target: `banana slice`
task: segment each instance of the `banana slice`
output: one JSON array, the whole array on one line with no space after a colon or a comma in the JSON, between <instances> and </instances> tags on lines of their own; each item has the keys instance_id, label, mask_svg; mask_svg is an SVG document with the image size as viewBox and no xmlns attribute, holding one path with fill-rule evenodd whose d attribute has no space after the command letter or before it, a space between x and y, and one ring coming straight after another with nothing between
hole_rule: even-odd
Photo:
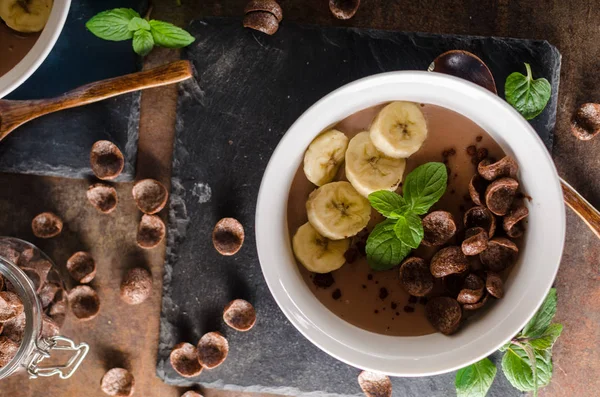
<instances>
[{"instance_id":1,"label":"banana slice","mask_svg":"<svg viewBox=\"0 0 600 397\"><path fill-rule=\"evenodd\" d=\"M293 248L296 257L301 264L311 272L320 273L327 273L338 269L346 263L344 254L348 249L350 245L350 239L336 240L331 240L322 236L312 227L310 223L304 223L297 231L292 240Z\"/></svg>"},{"instance_id":2,"label":"banana slice","mask_svg":"<svg viewBox=\"0 0 600 397\"><path fill-rule=\"evenodd\" d=\"M406 161L401 158L392 158L387 156L378 150L371 141L369 132L364 131L358 134L351 139L346 152L345 163L345 172L347 178L355 189L366 198L372 192L380 190L388 190L393 191L397 189L403 177Z\"/></svg>"},{"instance_id":3,"label":"banana slice","mask_svg":"<svg viewBox=\"0 0 600 397\"><path fill-rule=\"evenodd\" d=\"M50 14L53 4L53 0L0 0L0 16L8 26L15 31L28 33L41 31L45 26Z\"/></svg>"},{"instance_id":4,"label":"banana slice","mask_svg":"<svg viewBox=\"0 0 600 397\"><path fill-rule=\"evenodd\" d=\"M344 160L344 156L348 145L348 139L345 134L337 130L333 129L319 135L312 141L307 150L304 157L304 171L308 180L317 186L321 186L332 181L337 173Z\"/></svg>"},{"instance_id":5,"label":"banana slice","mask_svg":"<svg viewBox=\"0 0 600 397\"><path fill-rule=\"evenodd\" d=\"M418 105L411 102L396 101L389 104L383 108L375 118L370 128L370 136L373 143L378 150L391 157L398 158L406 158L418 151L425 140L428 134L426 121Z\"/></svg>"},{"instance_id":6,"label":"banana slice","mask_svg":"<svg viewBox=\"0 0 600 397\"><path fill-rule=\"evenodd\" d=\"M309 221L319 234L333 240L339 240L353 236L366 227L370 219L371 209L369 201L358 193L347 181L329 183L313 191L309 196L306 206Z\"/></svg>"}]
</instances>

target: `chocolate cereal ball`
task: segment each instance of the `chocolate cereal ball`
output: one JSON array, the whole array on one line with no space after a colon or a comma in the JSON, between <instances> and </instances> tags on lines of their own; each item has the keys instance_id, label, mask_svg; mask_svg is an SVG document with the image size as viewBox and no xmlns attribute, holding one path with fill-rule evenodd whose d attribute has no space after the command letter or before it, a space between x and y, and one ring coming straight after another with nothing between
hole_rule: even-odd
<instances>
[{"instance_id":1,"label":"chocolate cereal ball","mask_svg":"<svg viewBox=\"0 0 600 397\"><path fill-rule=\"evenodd\" d=\"M121 299L126 303L132 305L140 304L146 300L152 291L152 276L146 269L140 268L134 268L127 273L121 284L120 291Z\"/></svg>"}]
</instances>

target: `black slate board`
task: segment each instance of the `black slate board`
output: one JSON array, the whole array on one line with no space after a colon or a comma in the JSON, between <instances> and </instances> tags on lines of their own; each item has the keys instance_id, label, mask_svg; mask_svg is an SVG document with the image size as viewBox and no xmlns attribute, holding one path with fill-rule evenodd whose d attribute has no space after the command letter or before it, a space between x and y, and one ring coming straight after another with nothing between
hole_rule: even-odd
<instances>
[{"instance_id":1,"label":"black slate board","mask_svg":"<svg viewBox=\"0 0 600 397\"><path fill-rule=\"evenodd\" d=\"M175 146L173 188L170 210L167 262L165 272L157 374L168 383L178 385L201 384L205 386L244 391L259 391L298 395L361 395L356 379L359 371L332 358L311 344L285 318L270 295L261 272L254 241L254 223L255 203L263 171L278 141L299 115L322 96L352 80L380 72L408 69L425 70L434 57L448 49L468 49L488 62L498 82L503 82L509 73L522 67L522 62L529 62L537 75L546 76L552 83L555 94L546 110L533 124L550 149L555 116L561 54L547 42L473 37L444 36L339 28L305 27L284 23L274 37L243 29L239 20L209 18L192 24L191 29L198 41L184 53L196 66L198 84L184 84L179 104L178 137ZM175 373L168 361L170 349L180 341L196 342L204 332L219 330L228 337L231 349L226 363L193 379L185 379ZM246 241L241 251L233 257L221 257L212 247L211 232L217 220L225 216L237 217L246 227ZM395 396L452 396L454 373L421 379L393 378ZM230 330L221 321L221 310L233 298L244 298L255 304L259 320L251 332L241 333ZM502 376L498 376L488 396L520 395Z\"/></svg>"},{"instance_id":2,"label":"black slate board","mask_svg":"<svg viewBox=\"0 0 600 397\"><path fill-rule=\"evenodd\" d=\"M48 115L21 126L0 143L0 171L8 172L81 178L91 174L89 167L89 152L94 141L104 139L111 140L120 147L126 158L125 168L118 180L131 180L134 176L139 120L139 92L110 99L83 107ZM21 86L7 97L7 99L36 99L52 97L88 83L138 71L138 58L131 48L131 41L111 42L99 39L85 29L85 22L98 12L115 7L132 7L141 12L145 10L147 1L135 0L107 0L101 1L72 1L67 21L59 39L49 56L36 72Z\"/></svg>"}]
</instances>

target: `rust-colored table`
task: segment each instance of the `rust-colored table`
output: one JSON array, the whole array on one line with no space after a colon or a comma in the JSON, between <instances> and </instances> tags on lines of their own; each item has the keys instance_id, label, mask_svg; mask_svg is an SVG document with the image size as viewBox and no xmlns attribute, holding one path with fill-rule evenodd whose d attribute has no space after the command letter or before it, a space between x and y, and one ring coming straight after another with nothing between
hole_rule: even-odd
<instances>
[{"instance_id":1,"label":"rust-colored table","mask_svg":"<svg viewBox=\"0 0 600 397\"><path fill-rule=\"evenodd\" d=\"M44 379L28 381L23 375L0 381L0 394L4 396L101 396L99 382L105 370L114 366L125 366L131 369L136 379L136 396L178 397L184 390L164 385L155 375L155 368L161 298L162 268L165 246L144 253L135 246L135 229L140 216L130 197L131 183L118 186L120 201L118 210L110 215L99 215L86 202L87 181L0 174L0 211L3 215L0 224L0 233L30 237L29 220L42 209L54 210L66 219L66 231L58 238L44 243L43 247L61 264L76 249L89 249L99 263L95 284L102 302L101 314L89 323L78 323L69 317L64 333L91 345L90 355L77 374L70 380ZM569 133L569 118L576 105L587 101L600 102L600 75L597 70L600 53L600 8L595 0L554 1L541 3L533 0L500 0L485 2L478 0L414 1L364 0L356 16L351 21L338 21L330 15L327 0L281 0L285 21L399 30L546 39L559 48L563 55L558 114L553 155L560 174L596 206L600 206L600 138L587 142L578 141ZM600 242L574 214L567 210L567 236L564 255L556 284L559 295L558 319L566 328L554 351L555 370L552 384L541 392L545 396L600 396L600 284ZM138 177L152 177L169 182L177 89L171 86L144 92L142 96L138 169ZM175 0L154 0L153 16L182 25L197 17L209 15L242 16L246 0L210 1L182 0L183 6L177 6ZM124 270L137 265L146 265L152 270L155 286L153 296L141 306L126 306L118 299L118 287ZM153 52L144 62L147 67L178 58L178 51L161 49ZM235 396L240 394L206 390L206 396Z\"/></svg>"}]
</instances>

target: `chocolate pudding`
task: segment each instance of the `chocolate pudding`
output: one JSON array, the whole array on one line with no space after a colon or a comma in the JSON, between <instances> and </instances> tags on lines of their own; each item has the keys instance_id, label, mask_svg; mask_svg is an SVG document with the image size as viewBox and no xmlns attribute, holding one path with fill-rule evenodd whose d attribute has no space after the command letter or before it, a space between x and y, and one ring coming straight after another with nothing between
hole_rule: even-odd
<instances>
[{"instance_id":1,"label":"chocolate pudding","mask_svg":"<svg viewBox=\"0 0 600 397\"><path fill-rule=\"evenodd\" d=\"M11 29L4 23L0 20L0 76L1 76L7 73L24 58L34 45L40 36L40 33L23 33L17 32Z\"/></svg>"},{"instance_id":2,"label":"chocolate pudding","mask_svg":"<svg viewBox=\"0 0 600 397\"><path fill-rule=\"evenodd\" d=\"M396 336L418 336L437 332L426 317L425 310L427 300L442 294L442 279L435 279L435 286L432 293L420 298L409 295L399 284L399 265L385 271L374 271L369 266L363 250L368 235L366 231L352 238L353 243L346 253L346 263L340 268L326 275L311 273L298 261L298 267L307 285L321 303L338 316L357 327L380 334ZM480 127L465 117L451 110L434 105L424 104L421 108L428 127L428 135L420 149L406 160L405 176L418 166L428 162L444 162L448 168L448 185L442 198L430 209L449 211L457 222L458 232L446 245L460 245L464 234L462 218L466 210L474 205L469 197L468 183L477 171L477 163L484 158L498 160L504 157L504 153L497 143ZM306 203L310 193L317 188L307 178L301 165L297 172L289 194L287 218L290 237L294 236L299 227L308 221ZM362 131L368 130L373 119L386 104L382 104L356 113L339 122L335 127L350 139ZM410 255L422 257L429 264L430 259L441 247L427 247L423 244ZM368 231L384 219L381 215L372 209ZM343 165L334 181L346 181ZM478 256L469 258L472 269L478 269ZM402 184L396 192L402 193ZM363 243L359 240L364 235Z\"/></svg>"}]
</instances>

